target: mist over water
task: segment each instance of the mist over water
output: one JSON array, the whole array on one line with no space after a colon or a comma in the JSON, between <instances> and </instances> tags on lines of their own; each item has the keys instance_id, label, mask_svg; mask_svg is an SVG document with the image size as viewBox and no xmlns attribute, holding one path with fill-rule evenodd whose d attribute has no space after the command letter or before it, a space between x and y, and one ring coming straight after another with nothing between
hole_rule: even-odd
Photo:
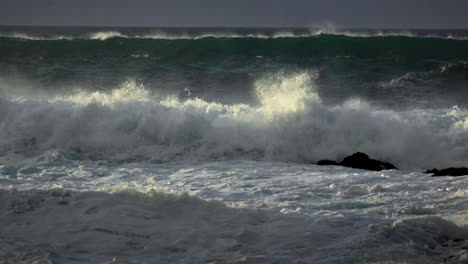
<instances>
[{"instance_id":1,"label":"mist over water","mask_svg":"<svg viewBox=\"0 0 468 264\"><path fill-rule=\"evenodd\" d=\"M21 260L66 263L117 263L121 260L134 263L295 263L461 263L466 260L468 188L465 178L430 177L420 172L427 169L468 165L468 32L461 30L345 30L328 27L319 29L101 28L50 28L0 27L0 214L0 258L14 263ZM319 159L339 159L358 151L396 165L400 170L372 172L334 166L314 166Z\"/></svg>"}]
</instances>

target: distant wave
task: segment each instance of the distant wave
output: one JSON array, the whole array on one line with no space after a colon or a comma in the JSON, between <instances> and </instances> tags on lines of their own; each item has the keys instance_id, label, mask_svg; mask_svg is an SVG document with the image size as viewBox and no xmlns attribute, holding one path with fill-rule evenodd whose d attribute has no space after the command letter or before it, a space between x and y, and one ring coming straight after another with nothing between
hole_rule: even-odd
<instances>
[{"instance_id":1,"label":"distant wave","mask_svg":"<svg viewBox=\"0 0 468 264\"><path fill-rule=\"evenodd\" d=\"M89 33L77 36L69 35L44 36L28 34L23 32L9 33L0 33L0 37L25 39L30 40L81 40L79 39L105 40L115 38L140 39L164 39L168 40L187 39L220 38L253 38L264 39L287 38L304 38L323 35L330 35L354 37L362 37L360 38L375 37L402 36L406 37L423 38L458 39L468 39L468 37L453 36L452 34L416 34L410 31L362 31L340 30L317 29L304 33L297 33L290 31L281 31L270 34L262 33L251 33L245 34L220 32L193 34L187 33L169 33L162 31L156 31L151 33L139 34L127 34L117 31L101 31Z\"/></svg>"},{"instance_id":2,"label":"distant wave","mask_svg":"<svg viewBox=\"0 0 468 264\"><path fill-rule=\"evenodd\" d=\"M396 60L409 59L456 59L460 60L468 59L468 40L460 40L436 38L394 36L363 37L352 37L341 35L320 34L304 37L278 37L274 38L240 37L205 36L198 38L191 37L172 39L168 37L136 38L127 38L118 32L101 32L90 35L88 39L69 39L64 36L55 40L24 40L16 38L0 38L1 50L0 57L25 57L32 56L70 58L121 57L130 56L136 52L144 52L149 57L168 58L186 61L190 59L205 59L211 56L226 56L238 58L248 56L264 56L287 58L300 58L352 56L378 59L388 57Z\"/></svg>"},{"instance_id":3,"label":"distant wave","mask_svg":"<svg viewBox=\"0 0 468 264\"><path fill-rule=\"evenodd\" d=\"M431 168L435 166L466 165L468 137L468 110L459 107L431 110L415 110L399 112L374 108L363 100L353 99L337 106L325 106L316 92L314 83L316 72L300 72L293 74L273 74L260 79L255 83L255 92L260 103L256 106L241 104L223 104L195 98L184 100L150 93L142 86L130 81L110 92L98 92L80 91L44 99L23 97L2 97L0 105L0 154L41 152L50 149L61 149L103 158L120 159L136 156L170 161L180 159L227 159L234 158L307 162L325 158L335 159L356 151L366 152L374 157L391 161L404 168Z\"/></svg>"},{"instance_id":4,"label":"distant wave","mask_svg":"<svg viewBox=\"0 0 468 264\"><path fill-rule=\"evenodd\" d=\"M56 36L47 37L41 36L37 36L25 33L17 32L19 33L0 33L0 37L5 38L13 38L29 40L70 40L75 39L74 37L62 35Z\"/></svg>"}]
</instances>

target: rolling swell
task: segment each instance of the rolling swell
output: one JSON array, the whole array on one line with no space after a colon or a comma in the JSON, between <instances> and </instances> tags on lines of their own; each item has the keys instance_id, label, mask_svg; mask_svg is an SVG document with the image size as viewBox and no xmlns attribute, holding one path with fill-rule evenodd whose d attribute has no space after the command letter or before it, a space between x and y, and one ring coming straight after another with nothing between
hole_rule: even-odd
<instances>
[{"instance_id":1,"label":"rolling swell","mask_svg":"<svg viewBox=\"0 0 468 264\"><path fill-rule=\"evenodd\" d=\"M194 60L202 58L219 57L246 57L253 56L284 57L295 59L321 57L330 57L349 56L363 58L421 59L447 60L468 58L468 40L434 38L426 37L390 36L366 37L353 37L341 35L330 35L322 34L317 36L301 37L261 38L247 37L237 37L233 38L225 37L208 37L196 39L150 39L115 37L101 40L95 39L83 39L31 40L19 38L0 37L0 57L4 58L21 56L22 57L77 58L124 57L130 56L136 52L143 52L149 56L161 59Z\"/></svg>"}]
</instances>

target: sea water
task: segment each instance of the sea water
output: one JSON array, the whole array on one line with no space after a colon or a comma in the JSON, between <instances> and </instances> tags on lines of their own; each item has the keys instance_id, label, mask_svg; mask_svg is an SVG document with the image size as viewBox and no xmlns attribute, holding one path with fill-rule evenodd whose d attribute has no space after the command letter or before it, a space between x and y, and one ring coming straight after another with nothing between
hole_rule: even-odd
<instances>
[{"instance_id":1,"label":"sea water","mask_svg":"<svg viewBox=\"0 0 468 264\"><path fill-rule=\"evenodd\" d=\"M468 183L465 177L431 177L422 171L435 168L468 166L468 32L457 30L356 30L193 28L88 28L0 27L0 260L9 263L461 263L468 261ZM399 170L374 172L335 166L314 166L319 159L339 160L357 151L394 164Z\"/></svg>"}]
</instances>

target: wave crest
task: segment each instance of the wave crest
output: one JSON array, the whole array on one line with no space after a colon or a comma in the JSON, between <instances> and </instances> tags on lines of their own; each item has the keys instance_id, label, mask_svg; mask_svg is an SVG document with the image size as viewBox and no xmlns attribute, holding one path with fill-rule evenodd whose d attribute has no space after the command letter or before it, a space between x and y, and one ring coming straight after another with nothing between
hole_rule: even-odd
<instances>
[{"instance_id":1,"label":"wave crest","mask_svg":"<svg viewBox=\"0 0 468 264\"><path fill-rule=\"evenodd\" d=\"M314 89L315 72L300 72L293 74L280 73L262 78L255 84L259 105L234 104L230 105L206 101L200 98L180 99L176 97L151 94L142 86L132 81L126 82L119 88L109 93L80 91L68 96L54 97L47 100L31 99L2 99L0 103L0 153L42 151L50 149L61 149L78 152L88 155L100 155L107 159L137 156L166 160L191 159L224 159L229 158L258 159L307 162L325 158L336 159L353 152L364 151L377 158L388 160L404 168L431 168L435 166L464 165L468 154L465 147L468 142L468 110L459 107L431 110L416 110L399 112L379 109L360 99L349 100L338 106L326 106Z\"/></svg>"},{"instance_id":2,"label":"wave crest","mask_svg":"<svg viewBox=\"0 0 468 264\"><path fill-rule=\"evenodd\" d=\"M377 37L401 36L415 38L429 38L452 39L467 39L466 33L461 32L457 35L447 31L433 32L429 31L425 32L416 32L409 30L357 30L345 29L339 28L333 25L320 25L320 26L307 29L303 29L299 32L291 30L282 29L271 32L265 32L243 33L239 32L239 29L228 30L224 29L218 30L207 30L206 32L194 33L189 31L185 32L172 32L166 29L160 29L150 30L145 33L125 33L121 30L114 30L96 31L83 34L57 34L49 36L19 32L0 33L0 37L13 38L17 38L29 40L67 40L80 39L105 40L115 38L142 39L164 39L168 40L187 39L220 38L253 38L264 39L287 38L305 38L323 35L332 35L364 38Z\"/></svg>"},{"instance_id":3,"label":"wave crest","mask_svg":"<svg viewBox=\"0 0 468 264\"><path fill-rule=\"evenodd\" d=\"M90 39L101 40L106 40L111 38L120 37L128 37L117 31L109 31L107 32L99 32L91 33L89 37Z\"/></svg>"}]
</instances>

